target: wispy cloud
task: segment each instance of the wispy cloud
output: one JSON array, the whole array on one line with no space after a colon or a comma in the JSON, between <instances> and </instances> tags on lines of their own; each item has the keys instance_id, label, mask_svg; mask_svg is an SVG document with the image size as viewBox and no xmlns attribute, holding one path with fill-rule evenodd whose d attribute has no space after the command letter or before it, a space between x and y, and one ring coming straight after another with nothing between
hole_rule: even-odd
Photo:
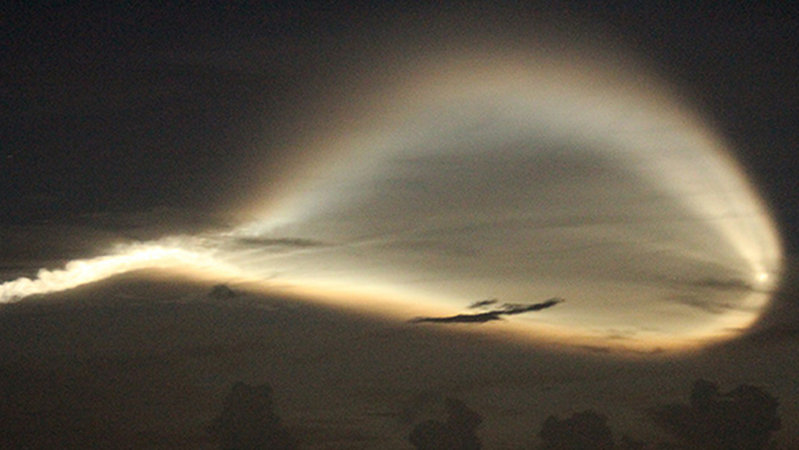
<instances>
[{"instance_id":1,"label":"wispy cloud","mask_svg":"<svg viewBox=\"0 0 799 450\"><path fill-rule=\"evenodd\" d=\"M695 295L679 295L679 296L670 297L672 301L683 305L699 309L706 312L714 314L721 314L727 311L736 309L734 306L727 302L721 302Z\"/></svg>"},{"instance_id":2,"label":"wispy cloud","mask_svg":"<svg viewBox=\"0 0 799 450\"><path fill-rule=\"evenodd\" d=\"M250 247L299 249L306 248L319 247L329 245L320 241L302 238L271 238L249 237L235 238L231 243L244 247Z\"/></svg>"},{"instance_id":3,"label":"wispy cloud","mask_svg":"<svg viewBox=\"0 0 799 450\"><path fill-rule=\"evenodd\" d=\"M738 278L719 279L713 278L705 278L687 283L693 286L721 290L753 290L754 288L751 283L749 283L742 279Z\"/></svg>"}]
</instances>

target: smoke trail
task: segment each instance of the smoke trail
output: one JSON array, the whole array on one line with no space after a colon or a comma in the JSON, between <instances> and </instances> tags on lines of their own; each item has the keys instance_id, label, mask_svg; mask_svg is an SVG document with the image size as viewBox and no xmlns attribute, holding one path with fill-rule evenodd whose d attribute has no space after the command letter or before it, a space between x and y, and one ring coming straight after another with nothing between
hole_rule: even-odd
<instances>
[{"instance_id":1,"label":"smoke trail","mask_svg":"<svg viewBox=\"0 0 799 450\"><path fill-rule=\"evenodd\" d=\"M515 303L530 297L568 296L570 303L547 314L546 325L616 335L619 328L636 339L726 336L753 323L770 297L768 288L776 284L781 264L780 241L767 210L719 136L669 89L628 63L602 64L585 55L551 61L546 55L504 53L498 50L489 56L467 54L439 59L386 89L379 101L355 107L352 116L367 118L333 131L323 130L295 153L316 156L280 183L285 192L270 191L271 204L265 212L263 196L255 194L249 217L260 218L221 233L176 237L125 246L96 258L73 261L60 270L41 270L35 279L22 278L0 285L0 302L67 289L133 270L153 267L202 269L212 273L261 280L323 292L387 294L412 304L410 292L431 304L438 300L454 305L466 298L503 298ZM723 289L732 283L753 289Z\"/></svg>"},{"instance_id":2,"label":"smoke trail","mask_svg":"<svg viewBox=\"0 0 799 450\"><path fill-rule=\"evenodd\" d=\"M163 240L125 245L108 255L87 259L74 260L67 263L64 268L55 270L41 269L33 280L25 277L0 284L0 303L9 303L31 295L44 294L71 289L89 283L95 282L112 276L140 269L153 268L184 267L203 270L211 270L218 273L233 272L232 268L217 260L212 250L198 245L197 238L179 238L175 237Z\"/></svg>"}]
</instances>

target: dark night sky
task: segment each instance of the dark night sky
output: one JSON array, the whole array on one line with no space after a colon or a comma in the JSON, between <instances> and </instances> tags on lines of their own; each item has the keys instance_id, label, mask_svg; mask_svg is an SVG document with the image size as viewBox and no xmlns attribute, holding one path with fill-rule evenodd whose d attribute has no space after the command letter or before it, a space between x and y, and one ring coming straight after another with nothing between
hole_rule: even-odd
<instances>
[{"instance_id":1,"label":"dark night sky","mask_svg":"<svg viewBox=\"0 0 799 450\"><path fill-rule=\"evenodd\" d=\"M41 388L62 404L86 395L96 400L84 409L48 407L56 429L68 430L108 415L116 423L82 437L90 442L127 420L134 422L124 439L174 432L153 425L161 407L195 425L213 415L232 381L272 382L285 420L311 442L338 439L372 448L401 448L410 426L389 427L380 414L395 414L400 400L433 391L458 396L485 414L485 442L506 445L531 419L535 429L548 414L605 407L616 429L638 426L640 409L658 401L686 400L690 382L701 376L718 379L726 391L741 383L762 384L781 399L785 430L778 438L783 445L795 445L799 424L795 390L797 336L796 278L799 249L799 157L799 10L795 7L729 3L608 1L586 6L577 1L545 2L462 2L436 6L348 2L267 2L244 6L164 6L116 4L90 8L65 2L16 2L2 7L0 66L0 269L4 281L77 258L94 256L119 239L145 240L172 234L228 229L240 222L240 210L278 190L296 155L290 144L320 127L346 123L361 94L351 87L377 88L391 72L374 61L402 67L415 52L453 42L468 46L490 36L509 43L550 29L564 42L584 42L623 48L672 85L725 140L772 211L784 241L787 281L760 325L742 339L683 357L641 358L613 357L601 346L572 349L504 343L481 334L412 327L308 303L249 293L232 307L220 307L204 296L209 287L195 280L168 282L154 274L126 276L53 296L54 311L34 302L0 310L0 390L20 401L19 411L3 405L0 416L42 408L33 392ZM173 448L194 448L190 437L169 434ZM21 436L36 435L18 417L12 424ZM648 439L658 436L645 427L632 432ZM141 298L158 298L157 304L142 307ZM698 280L696 284L723 284L724 280ZM186 298L203 298L195 308ZM315 242L292 242L296 248Z\"/></svg>"}]
</instances>

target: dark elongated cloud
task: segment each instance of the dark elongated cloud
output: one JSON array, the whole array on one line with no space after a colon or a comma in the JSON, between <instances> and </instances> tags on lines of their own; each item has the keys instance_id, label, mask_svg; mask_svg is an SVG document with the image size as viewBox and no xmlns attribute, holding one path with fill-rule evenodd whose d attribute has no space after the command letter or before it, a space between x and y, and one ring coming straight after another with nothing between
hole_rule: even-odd
<instances>
[{"instance_id":1,"label":"dark elongated cloud","mask_svg":"<svg viewBox=\"0 0 799 450\"><path fill-rule=\"evenodd\" d=\"M518 314L546 309L566 300L559 298L552 298L544 302L532 304L506 304L499 308L489 311L481 313L465 314L460 314L452 316L436 317L422 317L416 318L410 321L412 323L483 323L491 321L502 320L501 316ZM487 304L493 304L497 300L487 300L482 302L478 302L469 306L472 308L481 303L492 302Z\"/></svg>"},{"instance_id":2,"label":"dark elongated cloud","mask_svg":"<svg viewBox=\"0 0 799 450\"><path fill-rule=\"evenodd\" d=\"M411 323L482 323L490 321L501 320L500 313L496 312L485 312L487 313L467 314L460 314L452 316L438 317L421 317L411 320Z\"/></svg>"},{"instance_id":3,"label":"dark elongated cloud","mask_svg":"<svg viewBox=\"0 0 799 450\"><path fill-rule=\"evenodd\" d=\"M497 299L485 299L487 300L478 301L473 303L468 306L468 309L474 309L481 308L492 305L496 304L498 301Z\"/></svg>"},{"instance_id":4,"label":"dark elongated cloud","mask_svg":"<svg viewBox=\"0 0 799 450\"><path fill-rule=\"evenodd\" d=\"M325 246L329 244L323 242L311 239L297 238L271 238L249 237L244 237L240 238L236 238L233 242L234 245L238 245L242 247L255 248L261 247L266 248L299 249Z\"/></svg>"},{"instance_id":5,"label":"dark elongated cloud","mask_svg":"<svg viewBox=\"0 0 799 450\"><path fill-rule=\"evenodd\" d=\"M523 313L532 311L536 311L548 308L565 301L560 298L552 298L547 301L535 304L511 304L507 303L503 305L502 309L497 310L499 313L505 315L510 315Z\"/></svg>"}]
</instances>

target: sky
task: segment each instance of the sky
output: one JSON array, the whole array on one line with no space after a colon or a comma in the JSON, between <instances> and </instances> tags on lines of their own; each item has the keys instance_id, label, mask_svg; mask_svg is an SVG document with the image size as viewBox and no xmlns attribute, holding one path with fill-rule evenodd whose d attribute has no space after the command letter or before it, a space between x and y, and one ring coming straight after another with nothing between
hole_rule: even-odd
<instances>
[{"instance_id":1,"label":"sky","mask_svg":"<svg viewBox=\"0 0 799 450\"><path fill-rule=\"evenodd\" d=\"M761 381L785 392L773 373L733 378L713 356L764 345L787 352L796 340L795 274L799 220L796 205L797 11L762 6L738 7L618 2L583 8L578 2L503 4L464 3L440 6L276 2L267 5L232 7L15 5L3 20L9 51L4 52L0 221L0 301L17 305L59 295L135 271L189 274L198 282L217 282L365 315L378 323L500 313L501 318L478 328L494 345L553 346L545 358L575 358L569 377L595 364L598 350L612 358L705 351L674 364L704 368L732 384ZM542 310L506 314L554 298L565 300ZM458 324L454 335L469 341L476 325ZM584 361L572 354L577 348L593 355ZM392 345L413 347L415 335ZM277 328L292 336L293 320ZM537 358L513 356L524 367ZM477 354L506 351L488 345ZM297 369L288 364L273 379Z\"/></svg>"}]
</instances>

